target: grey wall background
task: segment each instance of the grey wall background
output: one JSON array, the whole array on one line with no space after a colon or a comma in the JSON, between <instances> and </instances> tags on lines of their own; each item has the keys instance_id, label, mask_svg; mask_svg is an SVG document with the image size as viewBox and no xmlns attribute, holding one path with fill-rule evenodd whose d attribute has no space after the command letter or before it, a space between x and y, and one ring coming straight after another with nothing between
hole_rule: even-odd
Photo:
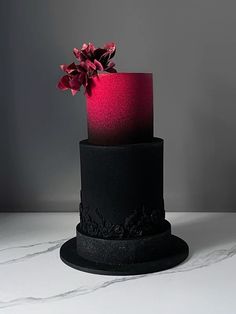
<instances>
[{"instance_id":1,"label":"grey wall background","mask_svg":"<svg viewBox=\"0 0 236 314\"><path fill-rule=\"evenodd\" d=\"M161 1L121 0L100 1L56 0L1 0L1 41L0 46L1 82L1 144L0 167L1 176L0 207L2 211L73 211L78 209L80 183L79 160L77 142L87 137L86 122L85 99L82 93L75 97L57 90L56 84L61 74L58 64L72 62L72 49L87 41L92 41L98 46L108 41L116 41L118 48L116 62L119 71L154 72L155 126L155 135L165 139L165 194L166 210L175 211L236 211L236 147L235 143L236 125L236 20L235 16L236 6L235 1L221 1L211 0L185 1L165 0Z\"/></svg>"}]
</instances>

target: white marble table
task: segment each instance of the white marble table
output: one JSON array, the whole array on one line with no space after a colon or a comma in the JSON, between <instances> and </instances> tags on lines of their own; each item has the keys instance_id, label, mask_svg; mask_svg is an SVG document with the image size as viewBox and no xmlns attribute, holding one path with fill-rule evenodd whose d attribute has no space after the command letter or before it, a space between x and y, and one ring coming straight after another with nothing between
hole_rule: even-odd
<instances>
[{"instance_id":1,"label":"white marble table","mask_svg":"<svg viewBox=\"0 0 236 314\"><path fill-rule=\"evenodd\" d=\"M9 314L33 314L37 313L44 314L80 313L87 314L141 314L145 313L152 314L156 313L167 314L199 314L204 313L211 314L236 314L236 213L167 213L167 218L172 224L173 233L185 239L190 247L190 257L186 262L172 269L158 273L135 276L122 277L104 276L85 273L70 268L61 262L59 258L59 248L63 242L75 235L75 227L78 221L78 213L1 213L0 218L0 313Z\"/></svg>"}]
</instances>

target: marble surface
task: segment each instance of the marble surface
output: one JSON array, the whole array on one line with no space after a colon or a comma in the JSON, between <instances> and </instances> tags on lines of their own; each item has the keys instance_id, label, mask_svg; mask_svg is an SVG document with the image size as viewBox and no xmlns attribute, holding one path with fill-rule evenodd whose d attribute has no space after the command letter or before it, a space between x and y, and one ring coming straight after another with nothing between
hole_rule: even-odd
<instances>
[{"instance_id":1,"label":"marble surface","mask_svg":"<svg viewBox=\"0 0 236 314\"><path fill-rule=\"evenodd\" d=\"M187 241L190 247L190 255L187 261L176 267L166 271L144 275L121 277L95 275L74 270L63 264L59 258L59 248L63 242L75 235L75 227L79 218L77 213L1 213L0 218L0 313L13 314L41 313L46 314L78 313L89 314L126 314L131 313L140 314L147 313L184 314L219 313L236 314L236 214L232 213L167 213L167 219L171 222L173 233L181 237Z\"/></svg>"}]
</instances>

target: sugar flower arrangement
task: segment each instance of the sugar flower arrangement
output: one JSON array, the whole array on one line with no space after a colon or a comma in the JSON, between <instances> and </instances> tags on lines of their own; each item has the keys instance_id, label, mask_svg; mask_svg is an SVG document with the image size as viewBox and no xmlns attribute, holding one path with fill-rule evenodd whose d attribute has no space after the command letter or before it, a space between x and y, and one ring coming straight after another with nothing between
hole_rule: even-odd
<instances>
[{"instance_id":1,"label":"sugar flower arrangement","mask_svg":"<svg viewBox=\"0 0 236 314\"><path fill-rule=\"evenodd\" d=\"M81 49L74 48L73 52L78 62L77 64L74 62L69 65L64 64L59 67L66 73L60 80L58 84L58 88L64 91L70 88L72 95L75 95L80 89L83 84L86 93L89 93L91 86L91 78L98 75L98 71L104 71L112 73L116 73L115 63L110 60L115 56L116 49L116 45L113 43L109 43L105 44L102 48L95 48L94 43L84 43Z\"/></svg>"}]
</instances>

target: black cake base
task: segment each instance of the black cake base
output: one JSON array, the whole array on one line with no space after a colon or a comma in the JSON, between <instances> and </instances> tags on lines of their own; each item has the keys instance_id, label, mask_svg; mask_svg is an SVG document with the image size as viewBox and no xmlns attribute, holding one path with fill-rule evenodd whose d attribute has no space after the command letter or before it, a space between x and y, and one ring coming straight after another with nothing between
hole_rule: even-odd
<instances>
[{"instance_id":1,"label":"black cake base","mask_svg":"<svg viewBox=\"0 0 236 314\"><path fill-rule=\"evenodd\" d=\"M175 266L181 263L188 255L189 249L185 241L171 234L169 222L165 221L165 229L161 232L157 234L134 239L122 240L99 239L82 234L79 230L79 224L77 227L77 237L71 239L62 245L60 252L60 256L63 262L69 266L75 269L91 273L107 275L134 275L161 271Z\"/></svg>"},{"instance_id":2,"label":"black cake base","mask_svg":"<svg viewBox=\"0 0 236 314\"><path fill-rule=\"evenodd\" d=\"M76 237L68 241L61 247L60 256L63 262L76 269L92 273L111 275L133 275L161 271L175 266L183 261L188 255L188 246L183 240L171 234L171 224L165 220L165 215L163 195L163 140L159 138L153 138L150 142L110 146L93 145L86 140L80 142L81 180L80 222L76 229Z\"/></svg>"}]
</instances>

